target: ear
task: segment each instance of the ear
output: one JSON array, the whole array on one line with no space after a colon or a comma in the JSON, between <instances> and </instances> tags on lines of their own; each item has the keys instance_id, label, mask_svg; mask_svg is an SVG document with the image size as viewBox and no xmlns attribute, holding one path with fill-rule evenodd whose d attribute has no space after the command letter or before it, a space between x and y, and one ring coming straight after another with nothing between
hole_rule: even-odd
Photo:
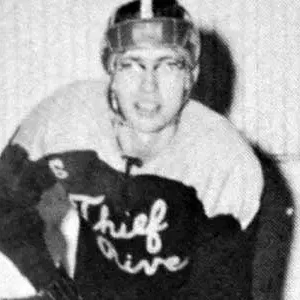
<instances>
[{"instance_id":1,"label":"ear","mask_svg":"<svg viewBox=\"0 0 300 300\"><path fill-rule=\"evenodd\" d=\"M191 70L187 75L185 87L188 90L190 90L193 86L197 79L200 71L200 67L199 64L195 66L194 69Z\"/></svg>"},{"instance_id":2,"label":"ear","mask_svg":"<svg viewBox=\"0 0 300 300\"><path fill-rule=\"evenodd\" d=\"M201 65L197 64L192 71L192 75L193 79L192 77L193 81L193 85L197 80L200 72L200 66Z\"/></svg>"},{"instance_id":3,"label":"ear","mask_svg":"<svg viewBox=\"0 0 300 300\"><path fill-rule=\"evenodd\" d=\"M115 74L116 73L111 73L110 75L110 79L109 86L110 90L114 91L116 87Z\"/></svg>"},{"instance_id":4,"label":"ear","mask_svg":"<svg viewBox=\"0 0 300 300\"><path fill-rule=\"evenodd\" d=\"M113 76L111 76L110 81L110 89L111 91L115 89L115 81Z\"/></svg>"}]
</instances>

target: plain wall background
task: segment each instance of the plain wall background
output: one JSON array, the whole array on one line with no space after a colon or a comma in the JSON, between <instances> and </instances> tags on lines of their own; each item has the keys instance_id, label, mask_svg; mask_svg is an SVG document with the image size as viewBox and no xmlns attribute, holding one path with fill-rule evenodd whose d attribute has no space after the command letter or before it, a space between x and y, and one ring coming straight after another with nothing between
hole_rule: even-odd
<instances>
[{"instance_id":1,"label":"plain wall background","mask_svg":"<svg viewBox=\"0 0 300 300\"><path fill-rule=\"evenodd\" d=\"M300 195L300 120L300 58L300 2L296 0L270 0L258 1L252 0L242 1L182 0L191 13L197 24L208 30L216 30L229 45L237 70L237 79L231 121L253 141L258 142L265 149L277 155L282 159L284 169L294 189L296 195ZM1 0L0 5L0 149L2 149L20 121L39 101L60 86L78 79L97 78L106 76L99 62L99 45L109 15L117 5L128 1L119 0ZM294 252L294 260L292 260L289 281L293 293L289 293L289 300L300 298L300 260L295 256L300 250L300 238L295 237Z\"/></svg>"}]
</instances>

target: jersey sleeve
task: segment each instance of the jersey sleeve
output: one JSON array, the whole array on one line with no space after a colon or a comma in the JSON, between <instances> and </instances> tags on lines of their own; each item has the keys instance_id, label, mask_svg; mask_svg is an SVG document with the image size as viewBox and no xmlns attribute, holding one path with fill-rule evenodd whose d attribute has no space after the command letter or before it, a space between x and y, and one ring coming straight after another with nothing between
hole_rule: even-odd
<instances>
[{"instance_id":1,"label":"jersey sleeve","mask_svg":"<svg viewBox=\"0 0 300 300\"><path fill-rule=\"evenodd\" d=\"M177 299L200 299L221 300L225 299L238 300L252 300L252 256L253 246L247 232L241 230L240 224L231 215L224 215L211 218L203 224L199 224L199 233L195 241L197 248L193 262L191 273L186 283L181 290Z\"/></svg>"},{"instance_id":2,"label":"jersey sleeve","mask_svg":"<svg viewBox=\"0 0 300 300\"><path fill-rule=\"evenodd\" d=\"M74 282L66 275L60 273L53 261L44 239L45 226L45 209L43 210L44 214L40 213L41 209L40 205L41 195L55 184L56 180L48 169L46 165L37 163L38 159L43 157L45 153L45 140L53 112L51 99L47 99L36 107L21 124L3 151L0 156L0 252L5 255L41 295L53 299L79 299Z\"/></svg>"},{"instance_id":3,"label":"jersey sleeve","mask_svg":"<svg viewBox=\"0 0 300 300\"><path fill-rule=\"evenodd\" d=\"M44 239L44 235L45 223L37 209L37 206L40 202L41 196L44 190L50 192L49 188L55 184L55 179L46 166L38 164L29 160L26 151L18 145L13 145L9 144L4 150L0 157L0 252L12 261L24 277L26 277L36 290L42 293L42 295L48 295L52 297L51 299L80 299L73 281L67 275L61 274L54 264Z\"/></svg>"},{"instance_id":4,"label":"jersey sleeve","mask_svg":"<svg viewBox=\"0 0 300 300\"><path fill-rule=\"evenodd\" d=\"M204 201L206 205L206 212L209 217L225 214L231 214L239 221L243 230L245 230L254 218L260 207L260 202L263 186L263 177L261 167L259 161L250 150L238 154L232 161L229 167L224 167L213 171L208 183L204 198Z\"/></svg>"},{"instance_id":5,"label":"jersey sleeve","mask_svg":"<svg viewBox=\"0 0 300 300\"><path fill-rule=\"evenodd\" d=\"M55 119L54 112L55 105L54 103L54 99L48 98L40 102L26 117L21 123L17 130L15 134L12 138L10 142L12 144L17 144L26 150L31 160L36 160L42 157L45 153L45 143L47 139L47 133L51 122Z\"/></svg>"}]
</instances>

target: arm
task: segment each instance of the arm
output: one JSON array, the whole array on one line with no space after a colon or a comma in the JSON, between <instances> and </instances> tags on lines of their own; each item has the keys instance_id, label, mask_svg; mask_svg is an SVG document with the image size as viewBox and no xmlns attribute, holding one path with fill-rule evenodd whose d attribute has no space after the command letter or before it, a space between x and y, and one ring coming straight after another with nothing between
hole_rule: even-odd
<instances>
[{"instance_id":1,"label":"arm","mask_svg":"<svg viewBox=\"0 0 300 300\"><path fill-rule=\"evenodd\" d=\"M233 158L216 163L211 173L208 183L204 192L200 197L203 201L206 213L211 218L220 215L232 215L240 224L242 229L246 230L255 217L259 209L264 182L261 166L258 160L249 147L249 151L244 151L239 153Z\"/></svg>"},{"instance_id":2,"label":"arm","mask_svg":"<svg viewBox=\"0 0 300 300\"><path fill-rule=\"evenodd\" d=\"M55 184L55 181L51 174L42 166L35 164L29 160L26 151L17 145L8 145L5 149L1 156L0 165L0 203L1 207L0 216L0 249L17 267L28 279L39 293L45 295L50 293L57 299L62 299L60 295L64 295L70 299L80 299L71 280L66 276L62 276L59 270L57 270L51 258L44 241L44 223L39 214L37 208L42 191L46 190ZM67 285L70 289L65 289Z\"/></svg>"},{"instance_id":3,"label":"arm","mask_svg":"<svg viewBox=\"0 0 300 300\"><path fill-rule=\"evenodd\" d=\"M255 217L259 209L262 191L264 183L260 164L251 151L247 152L242 152L230 160L223 159L218 165L217 161L208 179L207 184L202 196L206 214L208 218L206 225L199 226L198 248L192 273L186 290L191 291L181 299L192 297L191 293L195 293L195 299L211 299L215 300L222 299L252 299L252 268L254 247L253 234ZM199 176L198 180L203 180Z\"/></svg>"}]
</instances>

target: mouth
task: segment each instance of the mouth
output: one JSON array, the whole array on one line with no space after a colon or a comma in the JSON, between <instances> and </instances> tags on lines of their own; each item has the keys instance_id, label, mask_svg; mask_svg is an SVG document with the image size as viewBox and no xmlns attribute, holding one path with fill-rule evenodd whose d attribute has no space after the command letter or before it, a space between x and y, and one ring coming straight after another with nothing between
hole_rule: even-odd
<instances>
[{"instance_id":1,"label":"mouth","mask_svg":"<svg viewBox=\"0 0 300 300\"><path fill-rule=\"evenodd\" d=\"M136 111L140 116L148 118L152 118L158 114L161 108L161 105L157 103L149 102L136 102L134 105L134 107Z\"/></svg>"}]
</instances>

